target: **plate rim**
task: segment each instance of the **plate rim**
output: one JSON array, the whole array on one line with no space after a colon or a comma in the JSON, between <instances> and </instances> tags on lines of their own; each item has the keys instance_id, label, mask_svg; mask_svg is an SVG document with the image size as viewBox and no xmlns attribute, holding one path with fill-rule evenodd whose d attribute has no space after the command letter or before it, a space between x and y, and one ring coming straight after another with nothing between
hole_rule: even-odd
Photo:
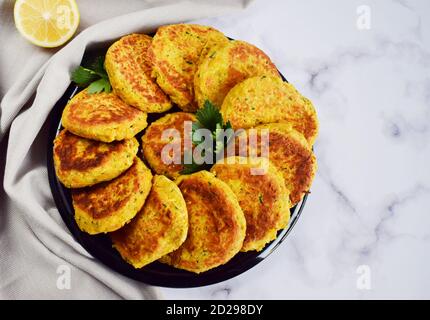
<instances>
[{"instance_id":1,"label":"plate rim","mask_svg":"<svg viewBox=\"0 0 430 320\"><path fill-rule=\"evenodd\" d=\"M73 207L71 213L69 208L71 203L66 204L64 200L67 196L63 194L69 190L63 186L56 176L53 160L53 142L58 133L61 128L61 118L62 112L67 102L79 91L79 87L72 83L70 84L62 96L55 104L48 116L49 124L47 144L47 159L46 163L50 188L57 209L63 221L75 240L93 257L110 269L122 275L146 284L163 287L172 288L192 288L205 286L223 282L240 275L251 269L265 259L278 248L291 232L301 215L306 203L308 196L307 192L301 201L293 208L291 208L291 217L288 226L278 232L276 239L267 244L263 250L259 252L254 251L240 254L255 256L244 261L240 267L223 270L225 272L221 276L217 276L217 270L220 271L227 263L203 273L197 274L167 266L161 267L173 269L177 273L184 274L184 277L178 277L174 279L169 278L168 273L158 277L146 272L145 267L141 269L135 269L124 260L118 264L113 263L112 256L100 248L104 247L95 245L98 242L95 235L92 241L84 241L82 238L85 233L78 228L73 217L74 214ZM284 82L288 80L279 72ZM109 250L117 253L113 247Z\"/></svg>"}]
</instances>

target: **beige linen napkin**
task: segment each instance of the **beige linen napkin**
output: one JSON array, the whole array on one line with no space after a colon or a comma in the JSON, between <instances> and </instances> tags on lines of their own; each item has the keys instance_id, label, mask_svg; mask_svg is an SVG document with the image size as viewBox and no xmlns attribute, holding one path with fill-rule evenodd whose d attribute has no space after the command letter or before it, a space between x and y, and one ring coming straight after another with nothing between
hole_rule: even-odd
<instances>
[{"instance_id":1,"label":"beige linen napkin","mask_svg":"<svg viewBox=\"0 0 430 320\"><path fill-rule=\"evenodd\" d=\"M153 32L159 25L187 21L221 14L244 8L249 1L242 0L226 1L77 1L82 13L92 9L96 21L130 10L145 9L102 21L80 32L71 42L51 56L53 51L31 47L20 39L13 27L12 9L13 5L9 0L0 2L0 38L2 45L0 56L0 131L1 149L0 177L2 177L4 190L0 190L0 298L60 299L65 298L77 299L82 298L125 298L132 299L161 298L156 289L121 276L95 260L75 241L63 223L52 198L46 168L46 130L49 124L47 120L50 110L69 85L70 71L79 64L86 49L99 43L108 42L131 32ZM64 277L70 274L70 287ZM84 24L89 24L87 19Z\"/></svg>"}]
</instances>

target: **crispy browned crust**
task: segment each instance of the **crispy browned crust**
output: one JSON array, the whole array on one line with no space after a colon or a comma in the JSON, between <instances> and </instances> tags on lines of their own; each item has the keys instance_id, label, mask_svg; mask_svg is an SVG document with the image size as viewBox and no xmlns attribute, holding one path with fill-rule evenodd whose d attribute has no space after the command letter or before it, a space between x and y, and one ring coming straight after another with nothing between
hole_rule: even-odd
<instances>
[{"instance_id":1,"label":"crispy browned crust","mask_svg":"<svg viewBox=\"0 0 430 320\"><path fill-rule=\"evenodd\" d=\"M227 262L241 249L245 235L246 223L243 212L229 186L206 171L201 171L192 175L180 177L178 181L178 185L184 197L187 207L189 219L189 227L187 239L179 249L165 257L163 261L179 268L198 273L211 269Z\"/></svg>"},{"instance_id":2,"label":"crispy browned crust","mask_svg":"<svg viewBox=\"0 0 430 320\"><path fill-rule=\"evenodd\" d=\"M129 104L138 108L145 112L162 112L168 110L171 106L170 100L166 95L151 77L152 67L147 54L153 38L143 34L132 34L122 38L113 44L109 49L106 56L105 65L114 91L125 101Z\"/></svg>"},{"instance_id":3,"label":"crispy browned crust","mask_svg":"<svg viewBox=\"0 0 430 320\"><path fill-rule=\"evenodd\" d=\"M211 27L188 24L174 24L160 27L154 37L149 53L153 66L153 74L156 78L158 83L163 89L180 108L185 111L194 111L198 108L194 100L194 87L193 80L197 67L202 55L204 55L211 46L221 42L228 41L226 37L220 32Z\"/></svg>"},{"instance_id":4,"label":"crispy browned crust","mask_svg":"<svg viewBox=\"0 0 430 320\"><path fill-rule=\"evenodd\" d=\"M90 186L103 181L111 180L119 175L131 166L138 149L138 141L134 138L128 139L111 143L106 143L79 137L71 133L66 130L62 130L54 141L53 155L55 168L58 177L66 187L76 188Z\"/></svg>"},{"instance_id":5,"label":"crispy browned crust","mask_svg":"<svg viewBox=\"0 0 430 320\"><path fill-rule=\"evenodd\" d=\"M249 78L238 84L231 89L225 98L222 105L221 110L225 121L230 121L234 129L244 128L245 129L257 126L255 125L281 122L290 124L295 129L304 135L310 145L313 145L318 133L318 121L316 111L310 100L301 95L291 84L284 82L279 77L263 76Z\"/></svg>"},{"instance_id":6,"label":"crispy browned crust","mask_svg":"<svg viewBox=\"0 0 430 320\"><path fill-rule=\"evenodd\" d=\"M132 137L137 133L145 128L147 124L146 120L147 114L128 105L113 93L104 93L89 94L84 90L71 100L66 106L63 112L62 119L62 123L65 128L76 135L87 138L106 142L110 142L116 140L121 140Z\"/></svg>"},{"instance_id":7,"label":"crispy browned crust","mask_svg":"<svg viewBox=\"0 0 430 320\"><path fill-rule=\"evenodd\" d=\"M181 159L183 159L184 151L184 145L188 145L191 143L185 144L186 139L190 140L190 136L184 137L184 121L195 121L196 119L194 114L182 112L178 112L176 113L169 114L152 123L146 130L144 135L142 138L142 143L143 153L151 168L158 174L162 174L167 176L170 178L175 178L179 176L180 171L184 169L183 164L165 164L162 160L161 156L163 148L170 143L180 143ZM175 129L179 131L181 136L181 141L173 142L175 141L165 141L161 140L163 131L167 129Z\"/></svg>"},{"instance_id":8,"label":"crispy browned crust","mask_svg":"<svg viewBox=\"0 0 430 320\"><path fill-rule=\"evenodd\" d=\"M117 141L109 144L79 137L71 133L66 130L62 130L54 141L54 154L59 160L59 169L64 172L74 170L84 172L101 166L111 157L112 153L118 153L125 149L126 149L128 140Z\"/></svg>"},{"instance_id":9,"label":"crispy browned crust","mask_svg":"<svg viewBox=\"0 0 430 320\"><path fill-rule=\"evenodd\" d=\"M97 94L87 94L85 99L78 100L76 103L72 100L69 105L68 120L81 125L90 125L88 126L103 124L114 124L122 122L130 122L134 120L136 116L141 115L141 111L133 108L124 103L114 94L101 93Z\"/></svg>"},{"instance_id":10,"label":"crispy browned crust","mask_svg":"<svg viewBox=\"0 0 430 320\"><path fill-rule=\"evenodd\" d=\"M147 264L176 249L185 241L188 229L188 219L186 205L181 193L175 183L163 176L155 176L152 188L143 208L129 224L117 231L111 234L114 246L120 253L124 259L130 263L136 268L140 268Z\"/></svg>"},{"instance_id":11,"label":"crispy browned crust","mask_svg":"<svg viewBox=\"0 0 430 320\"><path fill-rule=\"evenodd\" d=\"M130 202L135 202L134 198L145 192L147 181L145 174L150 177L150 173L145 173L145 168L142 162L136 158L134 164L125 172L117 178L111 181L101 183L91 187L72 190L72 197L74 206L84 212L93 219L102 219L116 214L120 211Z\"/></svg>"},{"instance_id":12,"label":"crispy browned crust","mask_svg":"<svg viewBox=\"0 0 430 320\"><path fill-rule=\"evenodd\" d=\"M234 40L223 46L214 48L212 52L209 52L201 62L194 78L196 96L199 106L202 107L205 100L209 100L220 108L225 97L230 90L237 84L250 77L264 75L280 76L275 66L268 56L261 50L247 42Z\"/></svg>"},{"instance_id":13,"label":"crispy browned crust","mask_svg":"<svg viewBox=\"0 0 430 320\"><path fill-rule=\"evenodd\" d=\"M235 157L224 159L224 163L216 163L211 170L218 178L227 183L235 194L245 215L247 225L245 238L242 251L256 250L260 250L264 248L265 244L276 238L276 232L281 229L286 227L290 216L289 207L290 209L289 193L286 187L282 174L270 163L266 161L266 173L259 175L253 174L252 169L260 168L263 164L261 159ZM239 162L243 159L243 163Z\"/></svg>"},{"instance_id":14,"label":"crispy browned crust","mask_svg":"<svg viewBox=\"0 0 430 320\"><path fill-rule=\"evenodd\" d=\"M247 149L248 155L251 149L256 150L256 155L261 156L261 129L269 129L269 159L282 173L284 177L286 185L290 192L290 200L292 205L297 204L310 189L313 180L316 172L317 164L315 156L310 146L302 134L293 129L290 125L279 123L258 126L254 129L257 130L257 144L249 143ZM237 148L240 143L236 143ZM249 133L249 129L245 132Z\"/></svg>"}]
</instances>

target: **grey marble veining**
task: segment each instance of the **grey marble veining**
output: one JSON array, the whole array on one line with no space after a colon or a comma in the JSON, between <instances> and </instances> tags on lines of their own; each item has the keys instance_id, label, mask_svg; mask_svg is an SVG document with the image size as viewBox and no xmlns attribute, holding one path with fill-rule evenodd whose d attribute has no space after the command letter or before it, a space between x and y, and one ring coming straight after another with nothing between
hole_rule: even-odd
<instances>
[{"instance_id":1,"label":"grey marble veining","mask_svg":"<svg viewBox=\"0 0 430 320\"><path fill-rule=\"evenodd\" d=\"M193 289L161 289L166 298L183 299L360 298L430 298L430 52L430 2L422 0L375 0L366 2L351 0L330 0L280 1L258 1L240 14L196 22L215 26L231 37L251 42L267 52L287 79L312 100L316 106L321 126L319 137L315 146L319 167L309 200L302 216L287 240L267 259L249 271L231 280L211 286ZM370 7L371 27L367 30L357 29L357 8L362 5ZM370 274L370 287L362 288L357 283L364 267Z\"/></svg>"}]
</instances>

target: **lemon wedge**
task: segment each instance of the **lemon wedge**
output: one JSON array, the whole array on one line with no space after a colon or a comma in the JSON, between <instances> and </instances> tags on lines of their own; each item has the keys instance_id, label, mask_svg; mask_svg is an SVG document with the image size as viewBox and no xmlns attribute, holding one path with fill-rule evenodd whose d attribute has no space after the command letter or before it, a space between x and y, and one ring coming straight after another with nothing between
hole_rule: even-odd
<instances>
[{"instance_id":1,"label":"lemon wedge","mask_svg":"<svg viewBox=\"0 0 430 320\"><path fill-rule=\"evenodd\" d=\"M80 17L78 7L75 0L16 0L14 8L14 17L16 26L21 35L34 44L42 47L51 48L60 46L67 42L75 33L79 24Z\"/></svg>"}]
</instances>

